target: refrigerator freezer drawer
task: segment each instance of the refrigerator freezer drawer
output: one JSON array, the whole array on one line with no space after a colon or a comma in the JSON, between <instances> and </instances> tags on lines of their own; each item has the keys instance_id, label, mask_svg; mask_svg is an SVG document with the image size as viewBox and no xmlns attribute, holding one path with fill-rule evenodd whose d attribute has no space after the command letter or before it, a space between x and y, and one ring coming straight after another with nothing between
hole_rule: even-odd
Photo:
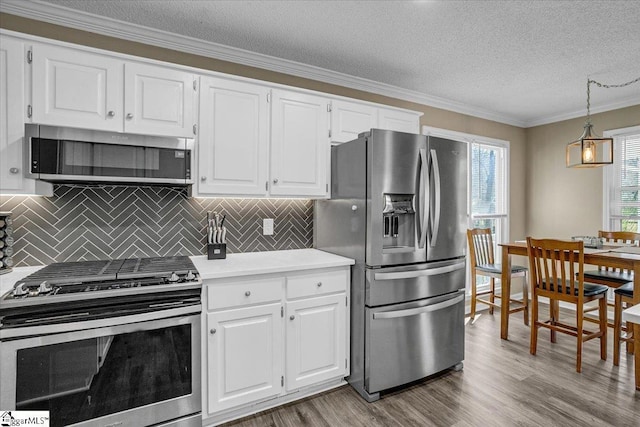
<instances>
[{"instance_id":1,"label":"refrigerator freezer drawer","mask_svg":"<svg viewBox=\"0 0 640 427\"><path fill-rule=\"evenodd\" d=\"M458 291L465 287L465 258L455 260L417 265L366 270L366 289L365 304L370 307L392 304L423 299Z\"/></svg>"},{"instance_id":2,"label":"refrigerator freezer drawer","mask_svg":"<svg viewBox=\"0 0 640 427\"><path fill-rule=\"evenodd\" d=\"M368 393L374 393L411 382L436 373L456 365L464 359L464 291L411 303L399 304L382 308L366 308L367 335L365 353L365 388Z\"/></svg>"}]
</instances>

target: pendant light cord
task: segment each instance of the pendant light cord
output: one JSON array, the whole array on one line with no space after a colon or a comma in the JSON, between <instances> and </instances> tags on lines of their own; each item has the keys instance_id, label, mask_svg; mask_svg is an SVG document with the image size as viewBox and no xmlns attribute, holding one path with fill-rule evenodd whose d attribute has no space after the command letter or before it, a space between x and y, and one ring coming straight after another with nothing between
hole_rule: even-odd
<instances>
[{"instance_id":1,"label":"pendant light cord","mask_svg":"<svg viewBox=\"0 0 640 427\"><path fill-rule=\"evenodd\" d=\"M616 88L625 87L637 82L640 81L640 77L633 80L622 84L612 85L603 84L592 79L588 79L587 86L587 122L590 123L590 87L592 83L599 87L608 88Z\"/></svg>"}]
</instances>

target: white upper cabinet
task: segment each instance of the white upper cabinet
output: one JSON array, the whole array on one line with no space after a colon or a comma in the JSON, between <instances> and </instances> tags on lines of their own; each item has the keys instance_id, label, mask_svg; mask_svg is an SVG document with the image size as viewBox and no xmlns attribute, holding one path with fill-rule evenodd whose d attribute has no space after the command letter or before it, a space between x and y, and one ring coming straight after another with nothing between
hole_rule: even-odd
<instances>
[{"instance_id":1,"label":"white upper cabinet","mask_svg":"<svg viewBox=\"0 0 640 427\"><path fill-rule=\"evenodd\" d=\"M194 75L167 67L129 62L108 56L61 47L45 45L33 45L32 119L33 123L121 132L178 137L193 137L194 115Z\"/></svg>"},{"instance_id":2,"label":"white upper cabinet","mask_svg":"<svg viewBox=\"0 0 640 427\"><path fill-rule=\"evenodd\" d=\"M378 119L378 108L365 104L361 104L337 100L332 101L331 116L331 142L346 142L357 138L360 133L377 127Z\"/></svg>"},{"instance_id":3,"label":"white upper cabinet","mask_svg":"<svg viewBox=\"0 0 640 427\"><path fill-rule=\"evenodd\" d=\"M159 66L135 63L126 63L124 79L124 131L129 133L148 134L157 134L166 136L185 137L194 137L194 94L196 90L194 76L184 72Z\"/></svg>"},{"instance_id":4,"label":"white upper cabinet","mask_svg":"<svg viewBox=\"0 0 640 427\"><path fill-rule=\"evenodd\" d=\"M0 41L0 194L40 194L51 195L52 189L51 184L37 182L33 179L25 178L25 170L28 166L24 156L24 134L25 130L24 121L26 106L24 93L25 85L25 71L26 57L23 44L21 41L3 36Z\"/></svg>"},{"instance_id":5,"label":"white upper cabinet","mask_svg":"<svg viewBox=\"0 0 640 427\"><path fill-rule=\"evenodd\" d=\"M243 195L253 195L264 196L267 192L267 183L269 120L268 97L270 90L264 86L209 77L202 77L200 81L200 106L199 153L198 157L199 169L198 192L202 194Z\"/></svg>"},{"instance_id":6,"label":"white upper cabinet","mask_svg":"<svg viewBox=\"0 0 640 427\"><path fill-rule=\"evenodd\" d=\"M378 127L381 129L385 129L410 133L419 134L420 130L419 120L421 114L412 112L399 110L380 108L378 118Z\"/></svg>"},{"instance_id":7,"label":"white upper cabinet","mask_svg":"<svg viewBox=\"0 0 640 427\"><path fill-rule=\"evenodd\" d=\"M313 197L326 196L328 192L328 156L330 148L328 133L329 129L329 99L309 94L278 90L273 90L272 108L270 194L276 196L306 196Z\"/></svg>"},{"instance_id":8,"label":"white upper cabinet","mask_svg":"<svg viewBox=\"0 0 640 427\"><path fill-rule=\"evenodd\" d=\"M32 118L33 123L111 131L122 131L123 123L123 62L103 55L89 53L53 46L33 45Z\"/></svg>"}]
</instances>

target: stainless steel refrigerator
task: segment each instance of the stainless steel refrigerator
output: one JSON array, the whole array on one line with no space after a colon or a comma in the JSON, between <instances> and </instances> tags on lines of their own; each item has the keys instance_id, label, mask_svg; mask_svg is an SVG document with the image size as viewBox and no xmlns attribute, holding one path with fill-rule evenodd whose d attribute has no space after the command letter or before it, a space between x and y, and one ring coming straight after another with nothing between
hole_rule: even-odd
<instances>
[{"instance_id":1,"label":"stainless steel refrigerator","mask_svg":"<svg viewBox=\"0 0 640 427\"><path fill-rule=\"evenodd\" d=\"M464 356L464 305L467 210L467 146L463 142L386 130L372 129L355 140L332 147L332 192L330 200L318 200L314 206L314 246L319 249L353 258L357 261L352 269L351 292L351 358L349 382L367 401L379 400L380 392L415 381L449 368L461 369Z\"/></svg>"}]
</instances>

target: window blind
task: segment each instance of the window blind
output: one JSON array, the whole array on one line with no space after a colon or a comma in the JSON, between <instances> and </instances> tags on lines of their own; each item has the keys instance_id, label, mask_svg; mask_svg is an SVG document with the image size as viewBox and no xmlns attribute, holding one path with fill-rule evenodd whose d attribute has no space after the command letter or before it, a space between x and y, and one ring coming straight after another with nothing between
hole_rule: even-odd
<instances>
[{"instance_id":1,"label":"window blind","mask_svg":"<svg viewBox=\"0 0 640 427\"><path fill-rule=\"evenodd\" d=\"M611 229L637 232L640 218L640 133L627 135L614 136L614 161L609 190L609 217Z\"/></svg>"}]
</instances>

